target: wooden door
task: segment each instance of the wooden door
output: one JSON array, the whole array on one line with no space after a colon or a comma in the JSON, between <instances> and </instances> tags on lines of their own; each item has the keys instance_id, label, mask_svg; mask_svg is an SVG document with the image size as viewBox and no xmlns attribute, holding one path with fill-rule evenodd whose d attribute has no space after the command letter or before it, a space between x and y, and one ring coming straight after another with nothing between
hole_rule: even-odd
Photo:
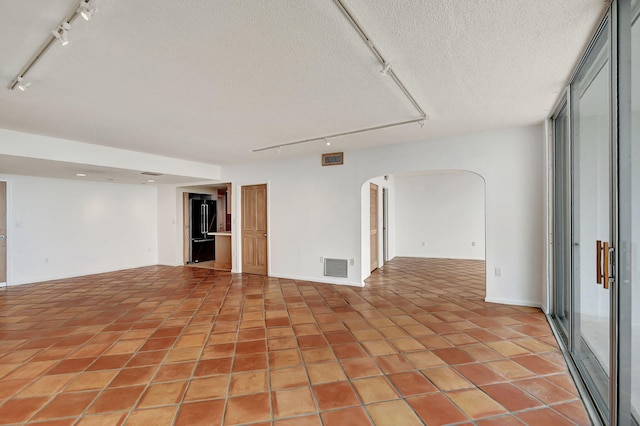
<instances>
[{"instance_id":1,"label":"wooden door","mask_svg":"<svg viewBox=\"0 0 640 426\"><path fill-rule=\"evenodd\" d=\"M241 194L242 204L242 272L251 274L268 275L267 260L267 188L266 184L259 185L243 186Z\"/></svg>"},{"instance_id":2,"label":"wooden door","mask_svg":"<svg viewBox=\"0 0 640 426\"><path fill-rule=\"evenodd\" d=\"M378 268L378 186L374 184L370 184L370 270L373 271Z\"/></svg>"},{"instance_id":3,"label":"wooden door","mask_svg":"<svg viewBox=\"0 0 640 426\"><path fill-rule=\"evenodd\" d=\"M6 182L0 182L0 283L6 283L7 264L6 249L6 204Z\"/></svg>"}]
</instances>

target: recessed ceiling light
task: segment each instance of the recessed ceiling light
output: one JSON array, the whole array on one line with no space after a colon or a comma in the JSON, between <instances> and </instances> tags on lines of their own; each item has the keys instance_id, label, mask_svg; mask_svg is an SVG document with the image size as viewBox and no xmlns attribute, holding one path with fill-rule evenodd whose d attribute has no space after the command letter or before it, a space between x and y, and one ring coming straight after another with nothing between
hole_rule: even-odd
<instances>
[{"instance_id":1,"label":"recessed ceiling light","mask_svg":"<svg viewBox=\"0 0 640 426\"><path fill-rule=\"evenodd\" d=\"M153 183L156 181L152 179L148 179L147 182L149 183Z\"/></svg>"},{"instance_id":2,"label":"recessed ceiling light","mask_svg":"<svg viewBox=\"0 0 640 426\"><path fill-rule=\"evenodd\" d=\"M83 173L76 173L75 175L78 177L86 177L87 175Z\"/></svg>"}]
</instances>

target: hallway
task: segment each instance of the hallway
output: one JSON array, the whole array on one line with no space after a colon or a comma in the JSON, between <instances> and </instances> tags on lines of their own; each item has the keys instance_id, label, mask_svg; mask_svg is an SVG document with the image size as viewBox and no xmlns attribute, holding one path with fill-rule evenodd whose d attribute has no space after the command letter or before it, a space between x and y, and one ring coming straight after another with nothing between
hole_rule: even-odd
<instances>
[{"instance_id":1,"label":"hallway","mask_svg":"<svg viewBox=\"0 0 640 426\"><path fill-rule=\"evenodd\" d=\"M364 289L220 272L201 268L156 266L13 287L0 291L0 424L54 422L58 425L114 424L194 425L198 424L313 425L528 424L579 425L590 424L545 318L539 309L484 303L484 261L397 258L373 274Z\"/></svg>"}]
</instances>

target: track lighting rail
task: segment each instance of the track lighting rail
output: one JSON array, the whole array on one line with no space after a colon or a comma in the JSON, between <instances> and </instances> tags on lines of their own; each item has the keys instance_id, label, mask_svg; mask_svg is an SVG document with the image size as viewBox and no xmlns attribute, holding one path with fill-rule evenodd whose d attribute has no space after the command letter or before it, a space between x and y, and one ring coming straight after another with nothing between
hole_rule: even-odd
<instances>
[{"instance_id":1,"label":"track lighting rail","mask_svg":"<svg viewBox=\"0 0 640 426\"><path fill-rule=\"evenodd\" d=\"M418 123L423 126L428 117L418 102L398 77L391 65L386 59L375 45L367 33L347 7L342 0L333 0L336 5L363 40L380 63L381 67L381 74L385 76L389 76L403 93L420 115L420 118L413 119L355 130L349 131L291 142L255 149L251 152L260 152L275 149L279 151L283 147L290 146L323 140L336 137L350 135L414 123Z\"/></svg>"},{"instance_id":2,"label":"track lighting rail","mask_svg":"<svg viewBox=\"0 0 640 426\"><path fill-rule=\"evenodd\" d=\"M48 36L44 43L40 46L36 52L23 67L17 75L13 78L8 86L8 90L14 90L21 82L26 81L26 76L46 53L58 39L64 47L68 42L66 35L72 24L79 16L83 16L85 20L90 19L97 9L88 5L90 0L81 0L77 7L64 18ZM86 13L90 10L90 16ZM84 17L83 13L89 17Z\"/></svg>"},{"instance_id":3,"label":"track lighting rail","mask_svg":"<svg viewBox=\"0 0 640 426\"><path fill-rule=\"evenodd\" d=\"M335 3L365 42L371 51L381 64L383 75L389 75L413 105L423 119L427 119L428 117L415 98L411 94L395 73L389 62L384 57L352 13L349 10L342 0L334 0Z\"/></svg>"}]
</instances>

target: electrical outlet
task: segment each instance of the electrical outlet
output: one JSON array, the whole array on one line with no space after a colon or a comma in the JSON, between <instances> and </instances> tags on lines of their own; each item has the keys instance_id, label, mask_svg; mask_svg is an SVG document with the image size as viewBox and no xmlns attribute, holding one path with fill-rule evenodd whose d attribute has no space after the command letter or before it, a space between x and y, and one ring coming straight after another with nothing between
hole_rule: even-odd
<instances>
[{"instance_id":1,"label":"electrical outlet","mask_svg":"<svg viewBox=\"0 0 640 426\"><path fill-rule=\"evenodd\" d=\"M476 243L473 241L472 243L471 241L471 246L475 247Z\"/></svg>"},{"instance_id":2,"label":"electrical outlet","mask_svg":"<svg viewBox=\"0 0 640 426\"><path fill-rule=\"evenodd\" d=\"M352 267L355 263L355 261L352 257L350 260L350 265L352 265Z\"/></svg>"},{"instance_id":3,"label":"electrical outlet","mask_svg":"<svg viewBox=\"0 0 640 426\"><path fill-rule=\"evenodd\" d=\"M44 263L47 264L49 263L49 261L48 257L45 257L44 259Z\"/></svg>"},{"instance_id":4,"label":"electrical outlet","mask_svg":"<svg viewBox=\"0 0 640 426\"><path fill-rule=\"evenodd\" d=\"M501 268L495 268L495 276L501 276Z\"/></svg>"},{"instance_id":5,"label":"electrical outlet","mask_svg":"<svg viewBox=\"0 0 640 426\"><path fill-rule=\"evenodd\" d=\"M421 246L424 247L425 247L425 242L423 242L425 241L421 242Z\"/></svg>"},{"instance_id":6,"label":"electrical outlet","mask_svg":"<svg viewBox=\"0 0 640 426\"><path fill-rule=\"evenodd\" d=\"M323 263L323 259L324 260L322 256L320 256L320 263Z\"/></svg>"}]
</instances>

